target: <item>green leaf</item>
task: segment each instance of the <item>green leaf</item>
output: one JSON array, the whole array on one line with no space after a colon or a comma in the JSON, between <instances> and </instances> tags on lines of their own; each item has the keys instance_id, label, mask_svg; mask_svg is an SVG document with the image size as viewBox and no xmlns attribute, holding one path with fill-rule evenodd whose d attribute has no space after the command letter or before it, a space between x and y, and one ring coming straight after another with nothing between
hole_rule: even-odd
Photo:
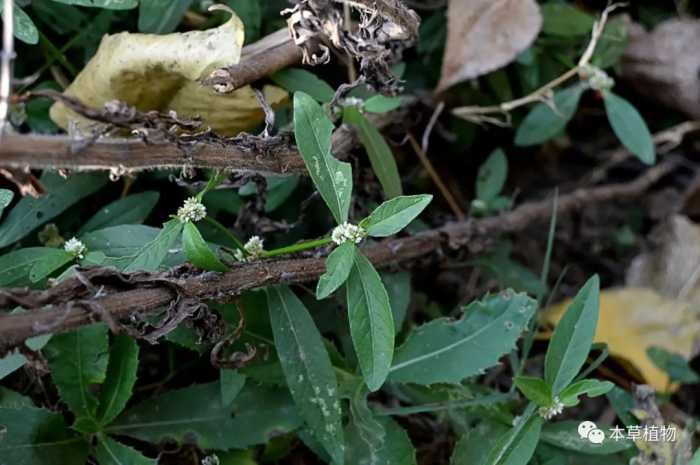
<instances>
[{"instance_id":1,"label":"green leaf","mask_svg":"<svg viewBox=\"0 0 700 465\"><path fill-rule=\"evenodd\" d=\"M182 238L183 248L187 259L195 266L205 270L223 272L228 269L219 259L204 240L195 224L188 222L184 226Z\"/></svg>"},{"instance_id":2,"label":"green leaf","mask_svg":"<svg viewBox=\"0 0 700 465\"><path fill-rule=\"evenodd\" d=\"M105 383L100 393L97 417L101 425L108 425L121 413L132 394L133 387L136 381L139 356L139 348L136 342L127 335L121 334L116 336L110 350Z\"/></svg>"},{"instance_id":3,"label":"green leaf","mask_svg":"<svg viewBox=\"0 0 700 465\"><path fill-rule=\"evenodd\" d=\"M82 234L104 228L126 224L140 224L146 219L159 200L160 193L152 191L148 191L142 193L130 195L115 201L109 204L101 209L80 227L78 234Z\"/></svg>"},{"instance_id":4,"label":"green leaf","mask_svg":"<svg viewBox=\"0 0 700 465\"><path fill-rule=\"evenodd\" d=\"M220 382L222 405L230 405L235 399L243 388L247 378L237 370L233 369L220 369Z\"/></svg>"},{"instance_id":5,"label":"green leaf","mask_svg":"<svg viewBox=\"0 0 700 465\"><path fill-rule=\"evenodd\" d=\"M591 347L597 324L599 312L599 279L597 275L589 279L577 295L557 325L551 338L545 359L545 380L555 396L564 390L578 374L586 359Z\"/></svg>"},{"instance_id":6,"label":"green leaf","mask_svg":"<svg viewBox=\"0 0 700 465\"><path fill-rule=\"evenodd\" d=\"M0 227L0 247L4 247L26 236L39 226L54 218L76 202L96 191L106 184L107 179L104 175L86 174L75 175L66 180L54 173L46 171L40 178L41 183L47 189L47 194L39 198L28 196L23 197L10 212Z\"/></svg>"},{"instance_id":7,"label":"green leaf","mask_svg":"<svg viewBox=\"0 0 700 465\"><path fill-rule=\"evenodd\" d=\"M0 423L2 431L0 435L0 465L73 465L86 463L88 452L88 445L82 437L76 435L66 428L62 415L39 408L28 407L18 408L0 408Z\"/></svg>"},{"instance_id":8,"label":"green leaf","mask_svg":"<svg viewBox=\"0 0 700 465\"><path fill-rule=\"evenodd\" d=\"M700 375L691 368L687 360L681 355L677 353L672 353L661 347L652 346L647 349L647 355L656 366L668 374L672 381L684 383L696 383L700 382Z\"/></svg>"},{"instance_id":9,"label":"green leaf","mask_svg":"<svg viewBox=\"0 0 700 465\"><path fill-rule=\"evenodd\" d=\"M83 417L95 419L99 400L90 392L90 384L102 383L105 379L108 360L108 337L106 324L94 324L65 333L55 335L44 349L54 382L62 399L78 418Z\"/></svg>"},{"instance_id":10,"label":"green leaf","mask_svg":"<svg viewBox=\"0 0 700 465\"><path fill-rule=\"evenodd\" d=\"M61 249L43 247L31 247L12 251L0 257L0 286L5 287L16 287L28 285L39 280L31 281L30 274L34 269L34 278L38 277L42 268L46 270L45 264L54 264L63 262L48 272L50 273L70 260L74 257Z\"/></svg>"},{"instance_id":11,"label":"green leaf","mask_svg":"<svg viewBox=\"0 0 700 465\"><path fill-rule=\"evenodd\" d=\"M363 438L362 433L355 423L351 423L346 430L347 440L345 459L346 463L355 464L407 465L416 465L416 452L406 431L395 421L389 417L379 417L375 419L383 430L377 450L370 449Z\"/></svg>"},{"instance_id":12,"label":"green leaf","mask_svg":"<svg viewBox=\"0 0 700 465\"><path fill-rule=\"evenodd\" d=\"M15 3L13 6L13 24L14 36L18 39L28 44L37 44L39 40L39 33L34 23L24 10L23 10ZM4 0L0 0L0 16L4 17Z\"/></svg>"},{"instance_id":13,"label":"green leaf","mask_svg":"<svg viewBox=\"0 0 700 465\"><path fill-rule=\"evenodd\" d=\"M487 160L480 166L476 182L476 192L477 198L487 203L493 200L499 195L505 184L507 178L508 168L508 164L506 156L502 149L496 149L491 154Z\"/></svg>"},{"instance_id":14,"label":"green leaf","mask_svg":"<svg viewBox=\"0 0 700 465\"><path fill-rule=\"evenodd\" d=\"M581 36L590 34L592 30L595 21L593 17L572 5L564 3L547 3L540 7L543 18L542 31L548 34L564 37Z\"/></svg>"},{"instance_id":15,"label":"green leaf","mask_svg":"<svg viewBox=\"0 0 700 465\"><path fill-rule=\"evenodd\" d=\"M628 40L627 21L625 18L617 17L608 21L597 45L591 61L593 65L604 69L616 65L622 56L627 46Z\"/></svg>"},{"instance_id":16,"label":"green leaf","mask_svg":"<svg viewBox=\"0 0 700 465\"><path fill-rule=\"evenodd\" d=\"M392 309L393 318L396 332L399 333L405 321L406 315L411 299L411 273L406 271L394 273L381 273L380 275L387 291Z\"/></svg>"},{"instance_id":17,"label":"green leaf","mask_svg":"<svg viewBox=\"0 0 700 465\"><path fill-rule=\"evenodd\" d=\"M38 283L66 264L74 260L75 257L71 254L61 249L51 249L52 251L44 254L41 260L36 261L29 271L29 279L31 283Z\"/></svg>"},{"instance_id":18,"label":"green leaf","mask_svg":"<svg viewBox=\"0 0 700 465\"><path fill-rule=\"evenodd\" d=\"M345 283L349 275L353 265L355 255L357 252L357 247L352 242L345 242L334 249L327 258L325 266L326 271L319 279L316 290L316 298L319 300L327 298L329 296Z\"/></svg>"},{"instance_id":19,"label":"green leaf","mask_svg":"<svg viewBox=\"0 0 700 465\"><path fill-rule=\"evenodd\" d=\"M466 307L461 318L457 321L446 318L435 319L415 329L397 350L389 379L396 382L405 382L427 385L440 382L458 383L468 376L476 375L497 364L498 360L512 349L535 312L536 302L525 294L507 290L498 294L489 296L482 300L473 302Z\"/></svg>"},{"instance_id":20,"label":"green leaf","mask_svg":"<svg viewBox=\"0 0 700 465\"><path fill-rule=\"evenodd\" d=\"M5 189L0 189L0 214L2 214L3 210L9 205L14 197L14 193L12 191Z\"/></svg>"},{"instance_id":21,"label":"green leaf","mask_svg":"<svg viewBox=\"0 0 700 465\"><path fill-rule=\"evenodd\" d=\"M52 0L57 2L72 5L118 10L125 10L134 8L138 6L138 0Z\"/></svg>"},{"instance_id":22,"label":"green leaf","mask_svg":"<svg viewBox=\"0 0 700 465\"><path fill-rule=\"evenodd\" d=\"M544 425L541 435L542 442L564 449L588 455L608 455L618 453L622 451L634 448L634 444L631 440L625 439L612 440L608 439L599 444L595 444L586 438L582 438L578 433L578 427L581 421L561 421L559 422L549 422Z\"/></svg>"},{"instance_id":23,"label":"green leaf","mask_svg":"<svg viewBox=\"0 0 700 465\"><path fill-rule=\"evenodd\" d=\"M519 376L514 378L514 382L517 387L523 394L526 398L541 407L545 407L551 405L552 401L552 396L550 388L543 379L534 377Z\"/></svg>"},{"instance_id":24,"label":"green leaf","mask_svg":"<svg viewBox=\"0 0 700 465\"><path fill-rule=\"evenodd\" d=\"M262 24L263 14L262 10L264 2L260 2L260 0L226 0L226 2L231 9L236 13L244 24L245 36L245 43L248 44L254 42L259 38Z\"/></svg>"},{"instance_id":25,"label":"green leaf","mask_svg":"<svg viewBox=\"0 0 700 465\"><path fill-rule=\"evenodd\" d=\"M579 404L579 397L584 394L588 395L590 397L596 397L608 393L615 385L609 381L602 381L594 379L584 379L570 385L559 394L560 401L567 407L571 407Z\"/></svg>"},{"instance_id":26,"label":"green leaf","mask_svg":"<svg viewBox=\"0 0 700 465\"><path fill-rule=\"evenodd\" d=\"M544 103L539 103L531 110L519 126L516 133L515 144L519 146L529 146L543 143L561 133L574 115L578 106L581 96L587 87L581 84L577 84L555 92L553 100L554 110L550 104Z\"/></svg>"},{"instance_id":27,"label":"green leaf","mask_svg":"<svg viewBox=\"0 0 700 465\"><path fill-rule=\"evenodd\" d=\"M348 107L344 109L344 122L349 124L357 130L358 136L367 153L369 159L374 172L378 179L384 191L386 198L392 198L402 195L402 190L401 181L393 152L382 135L373 124L368 121L356 107Z\"/></svg>"},{"instance_id":28,"label":"green leaf","mask_svg":"<svg viewBox=\"0 0 700 465\"><path fill-rule=\"evenodd\" d=\"M341 224L347 221L352 191L352 169L350 163L340 162L331 155L331 137L334 127L332 123L320 105L313 100L310 96L302 92L296 92L294 96L294 128L296 143L303 158L307 169L315 185L334 217L337 223Z\"/></svg>"},{"instance_id":29,"label":"green leaf","mask_svg":"<svg viewBox=\"0 0 700 465\"><path fill-rule=\"evenodd\" d=\"M423 195L400 196L384 202L378 207L365 219L359 224L367 230L368 235L375 237L386 237L395 234L403 229L421 213L433 199L432 195L422 194Z\"/></svg>"},{"instance_id":30,"label":"green leaf","mask_svg":"<svg viewBox=\"0 0 700 465\"><path fill-rule=\"evenodd\" d=\"M166 34L175 31L192 2L192 0L140 0L139 6L138 27L139 32L158 34Z\"/></svg>"},{"instance_id":31,"label":"green leaf","mask_svg":"<svg viewBox=\"0 0 700 465\"><path fill-rule=\"evenodd\" d=\"M608 119L617 137L627 149L644 163L651 165L655 163L656 159L655 146L650 132L644 120L634 106L626 100L609 91L603 93L604 102Z\"/></svg>"},{"instance_id":32,"label":"green leaf","mask_svg":"<svg viewBox=\"0 0 700 465\"><path fill-rule=\"evenodd\" d=\"M539 440L543 423L543 419L537 415L533 415L534 407L529 407L512 429L503 434L496 442L496 444L489 454L484 464L487 465L526 465L532 457Z\"/></svg>"},{"instance_id":33,"label":"green leaf","mask_svg":"<svg viewBox=\"0 0 700 465\"><path fill-rule=\"evenodd\" d=\"M120 443L103 434L98 434L98 444L95 451L99 465L157 465L158 459L149 459L143 455L137 450Z\"/></svg>"},{"instance_id":34,"label":"green leaf","mask_svg":"<svg viewBox=\"0 0 700 465\"><path fill-rule=\"evenodd\" d=\"M371 97L364 102L363 109L368 112L373 113L386 113L394 110L400 107L402 103L402 99L399 97L387 97L383 95L376 95Z\"/></svg>"},{"instance_id":35,"label":"green leaf","mask_svg":"<svg viewBox=\"0 0 700 465\"><path fill-rule=\"evenodd\" d=\"M338 395L338 387L334 371L319 332L313 320L304 305L287 286L274 286L267 289L268 305L276 348L290 391L301 416L309 426L315 437L333 459L335 465L343 465L343 435L341 411Z\"/></svg>"},{"instance_id":36,"label":"green leaf","mask_svg":"<svg viewBox=\"0 0 700 465\"><path fill-rule=\"evenodd\" d=\"M485 419L477 425L470 429L460 438L455 446L451 460L449 465L467 465L480 464L484 463L489 453L496 445L496 441L506 433L510 428L500 423Z\"/></svg>"},{"instance_id":37,"label":"green leaf","mask_svg":"<svg viewBox=\"0 0 700 465\"><path fill-rule=\"evenodd\" d=\"M295 175L289 176L265 176L267 187L265 199L265 211L270 212L274 211L284 203L295 190L299 183L300 177ZM251 181L240 188L238 192L239 196L257 195L257 187L255 183ZM236 209L232 214L238 214L238 207Z\"/></svg>"},{"instance_id":38,"label":"green leaf","mask_svg":"<svg viewBox=\"0 0 700 465\"><path fill-rule=\"evenodd\" d=\"M317 77L315 74L303 69L297 68L286 68L271 75L270 79L278 85L291 93L302 92L310 96L317 101L323 103L328 103L333 99L335 92L333 88L325 81Z\"/></svg>"},{"instance_id":39,"label":"green leaf","mask_svg":"<svg viewBox=\"0 0 700 465\"><path fill-rule=\"evenodd\" d=\"M232 406L222 405L219 381L170 391L156 397L146 400L124 412L114 423L104 430L108 433L127 436L144 441L158 443L167 439L174 439L178 444L195 443L203 449L227 450L233 448L246 448L253 445L268 443L271 431L278 435L291 431L299 427L301 423L291 399L285 391L259 386L245 387L237 397Z\"/></svg>"},{"instance_id":40,"label":"green leaf","mask_svg":"<svg viewBox=\"0 0 700 465\"><path fill-rule=\"evenodd\" d=\"M389 372L393 356L395 331L393 317L388 296L381 279L369 260L357 251L346 286L348 313L351 336L363 377L368 387L372 391L379 389L384 382Z\"/></svg>"},{"instance_id":41,"label":"green leaf","mask_svg":"<svg viewBox=\"0 0 700 465\"><path fill-rule=\"evenodd\" d=\"M154 239L143 246L124 269L125 272L146 271L152 272L157 271L165 259L169 252L177 243L181 236L183 225L177 218L164 223L163 228Z\"/></svg>"}]
</instances>

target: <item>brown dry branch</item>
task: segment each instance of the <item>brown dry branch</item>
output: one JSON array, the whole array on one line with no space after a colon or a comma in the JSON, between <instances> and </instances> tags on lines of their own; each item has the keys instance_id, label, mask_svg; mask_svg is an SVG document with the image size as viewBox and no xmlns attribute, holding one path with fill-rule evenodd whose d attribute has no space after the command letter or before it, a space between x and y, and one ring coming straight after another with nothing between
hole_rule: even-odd
<instances>
[{"instance_id":1,"label":"brown dry branch","mask_svg":"<svg viewBox=\"0 0 700 465\"><path fill-rule=\"evenodd\" d=\"M0 316L0 353L33 336L53 332L62 332L100 320L120 321L135 315L151 313L180 301L226 300L245 291L275 284L291 284L311 281L318 278L325 270L325 258L288 258L277 260L264 260L238 264L225 273L198 272L185 266L163 273L145 273L121 274L111 269L97 268L82 270L79 278L69 279L47 290L11 289L0 290L0 308L10 309L20 305L30 312ZM499 235L521 231L532 223L545 221L551 216L551 199L527 203L499 216L452 223L408 237L390 239L365 247L363 251L375 265L382 268L419 259L440 250L465 248L470 252L481 252ZM640 196L661 178L675 169L677 161L669 158L631 182L577 190L559 197L558 214L589 208L598 203L614 201L628 201ZM50 305L49 310L39 310Z\"/></svg>"}]
</instances>

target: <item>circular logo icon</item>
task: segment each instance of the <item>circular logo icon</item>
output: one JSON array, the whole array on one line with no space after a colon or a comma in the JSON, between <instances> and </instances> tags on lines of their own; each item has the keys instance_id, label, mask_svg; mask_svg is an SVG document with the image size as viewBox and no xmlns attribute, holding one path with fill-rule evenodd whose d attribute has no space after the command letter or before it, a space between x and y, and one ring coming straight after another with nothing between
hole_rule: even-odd
<instances>
[{"instance_id":1,"label":"circular logo icon","mask_svg":"<svg viewBox=\"0 0 700 465\"><path fill-rule=\"evenodd\" d=\"M598 428L597 427L597 426L594 422L590 421L585 421L581 423L580 423L578 427L578 435L579 433L581 439L585 439L588 438L590 432Z\"/></svg>"}]
</instances>

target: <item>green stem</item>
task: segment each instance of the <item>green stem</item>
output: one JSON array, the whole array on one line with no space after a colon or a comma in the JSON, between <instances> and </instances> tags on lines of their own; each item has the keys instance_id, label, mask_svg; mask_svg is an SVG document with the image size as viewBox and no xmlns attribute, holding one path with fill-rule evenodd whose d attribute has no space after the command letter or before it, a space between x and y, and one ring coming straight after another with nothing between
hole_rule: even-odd
<instances>
[{"instance_id":1,"label":"green stem","mask_svg":"<svg viewBox=\"0 0 700 465\"><path fill-rule=\"evenodd\" d=\"M242 242L237 238L237 236L216 220L208 216L204 220L226 235L235 245L239 250L244 250L244 246Z\"/></svg>"},{"instance_id":2,"label":"green stem","mask_svg":"<svg viewBox=\"0 0 700 465\"><path fill-rule=\"evenodd\" d=\"M281 255L295 253L320 247L331 243L332 239L329 237L325 237L320 239L309 241L299 243L263 252L262 256L267 257L273 257Z\"/></svg>"}]
</instances>

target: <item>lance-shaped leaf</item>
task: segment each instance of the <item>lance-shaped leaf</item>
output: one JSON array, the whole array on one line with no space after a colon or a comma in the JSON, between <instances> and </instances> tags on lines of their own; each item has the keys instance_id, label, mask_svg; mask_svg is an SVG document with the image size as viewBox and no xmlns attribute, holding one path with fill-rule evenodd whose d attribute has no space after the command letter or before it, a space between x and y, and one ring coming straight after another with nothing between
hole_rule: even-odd
<instances>
[{"instance_id":1,"label":"lance-shaped leaf","mask_svg":"<svg viewBox=\"0 0 700 465\"><path fill-rule=\"evenodd\" d=\"M487 465L524 465L528 464L534 453L540 437L544 420L538 415L534 415L534 404L530 404L528 408L519 419L513 428L506 432L496 440L496 444L489 454L484 464Z\"/></svg>"},{"instance_id":2,"label":"lance-shaped leaf","mask_svg":"<svg viewBox=\"0 0 700 465\"><path fill-rule=\"evenodd\" d=\"M386 198L392 198L402 195L402 190L401 181L395 159L392 151L382 135L372 123L356 108L352 107L347 107L344 112L344 122L348 123L356 129L359 138L366 151L371 164L372 168L384 191Z\"/></svg>"},{"instance_id":3,"label":"lance-shaped leaf","mask_svg":"<svg viewBox=\"0 0 700 465\"><path fill-rule=\"evenodd\" d=\"M515 145L526 146L540 144L556 136L563 130L574 115L578 106L581 96L587 87L582 84L577 84L568 88L555 92L552 103L539 103L530 111L518 128L515 139Z\"/></svg>"},{"instance_id":4,"label":"lance-shaped leaf","mask_svg":"<svg viewBox=\"0 0 700 465\"><path fill-rule=\"evenodd\" d=\"M330 359L320 334L313 320L304 305L287 286L272 286L267 292L270 320L274 335L275 345L290 391L301 416L309 426L315 437L333 459L334 465L341 465L343 461L343 432L337 382Z\"/></svg>"},{"instance_id":5,"label":"lance-shaped leaf","mask_svg":"<svg viewBox=\"0 0 700 465\"><path fill-rule=\"evenodd\" d=\"M369 216L360 223L367 231L368 235L375 237L385 237L395 234L403 229L423 211L432 200L432 195L422 194L423 195L402 196L396 197L383 203L372 212Z\"/></svg>"},{"instance_id":6,"label":"lance-shaped leaf","mask_svg":"<svg viewBox=\"0 0 700 465\"><path fill-rule=\"evenodd\" d=\"M108 360L108 342L107 327L103 324L95 324L80 328L76 330L54 336L44 349L54 382L62 399L76 416L91 419L95 419L98 403L97 399L90 391L90 385L103 382L105 378Z\"/></svg>"},{"instance_id":7,"label":"lance-shaped leaf","mask_svg":"<svg viewBox=\"0 0 700 465\"><path fill-rule=\"evenodd\" d=\"M188 221L184 226L182 238L183 249L188 260L194 265L199 268L206 270L223 272L228 269L219 259L206 242L201 235L196 225Z\"/></svg>"},{"instance_id":8,"label":"lance-shaped leaf","mask_svg":"<svg viewBox=\"0 0 700 465\"><path fill-rule=\"evenodd\" d=\"M24 406L16 408L10 408L0 407L0 424L2 428L0 435L0 465L30 464L35 465L53 465L84 464L87 458L88 450L88 445L83 438L71 432L66 426L62 415L38 408Z\"/></svg>"},{"instance_id":9,"label":"lance-shaped leaf","mask_svg":"<svg viewBox=\"0 0 700 465\"><path fill-rule=\"evenodd\" d=\"M321 300L329 296L345 283L349 275L352 268L357 248L352 242L345 242L333 250L326 259L326 271L319 279L316 290L316 299Z\"/></svg>"},{"instance_id":10,"label":"lance-shaped leaf","mask_svg":"<svg viewBox=\"0 0 700 465\"><path fill-rule=\"evenodd\" d=\"M124 224L140 224L146 219L158 201L160 196L159 192L150 191L136 194L119 199L109 204L102 208L93 216L81 226L78 235L112 226L116 226Z\"/></svg>"},{"instance_id":11,"label":"lance-shaped leaf","mask_svg":"<svg viewBox=\"0 0 700 465\"><path fill-rule=\"evenodd\" d=\"M393 358L395 329L392 312L388 295L379 275L367 258L357 251L354 262L346 284L348 313L351 335L363 377L369 389L373 391L379 389L386 379Z\"/></svg>"},{"instance_id":12,"label":"lance-shaped leaf","mask_svg":"<svg viewBox=\"0 0 700 465\"><path fill-rule=\"evenodd\" d=\"M98 444L95 450L99 465L157 465L158 460L148 458L135 449L120 443L112 439L108 436L100 433L98 436Z\"/></svg>"},{"instance_id":13,"label":"lance-shaped leaf","mask_svg":"<svg viewBox=\"0 0 700 465\"><path fill-rule=\"evenodd\" d=\"M102 425L107 425L121 413L132 394L132 390L135 383L138 365L139 348L136 342L127 335L121 334L116 336L110 350L109 360L107 368L106 381L100 394L97 417Z\"/></svg>"},{"instance_id":14,"label":"lance-shaped leaf","mask_svg":"<svg viewBox=\"0 0 700 465\"><path fill-rule=\"evenodd\" d=\"M644 120L634 106L624 98L618 96L610 91L605 91L603 95L607 117L615 133L624 146L633 154L643 162L650 165L655 163L656 155L653 139L649 130Z\"/></svg>"},{"instance_id":15,"label":"lance-shaped leaf","mask_svg":"<svg viewBox=\"0 0 700 465\"><path fill-rule=\"evenodd\" d=\"M560 393L559 397L561 401L565 406L570 407L578 405L580 396L584 394L588 395L590 397L597 397L608 393L615 385L609 381L602 381L594 379L585 379L571 384Z\"/></svg>"},{"instance_id":16,"label":"lance-shaped leaf","mask_svg":"<svg viewBox=\"0 0 700 465\"><path fill-rule=\"evenodd\" d=\"M331 138L334 126L320 105L308 95L302 92L297 92L294 96L294 130L296 143L303 158L307 169L315 185L334 217L338 224L347 222L352 190L352 169L350 163L340 162L331 155Z\"/></svg>"},{"instance_id":17,"label":"lance-shaped leaf","mask_svg":"<svg viewBox=\"0 0 700 465\"><path fill-rule=\"evenodd\" d=\"M537 303L525 294L507 290L500 293L472 303L465 308L463 316L458 320L454 321L447 318L436 319L415 329L408 337L405 343L397 349L389 380L399 382L407 382L427 385L440 382L451 383L458 383L467 377L482 373L485 369L495 365L502 356L511 350L534 313Z\"/></svg>"},{"instance_id":18,"label":"lance-shaped leaf","mask_svg":"<svg viewBox=\"0 0 700 465\"><path fill-rule=\"evenodd\" d=\"M557 395L568 386L578 373L586 360L592 344L597 324L599 312L599 276L592 276L579 292L557 325L550 341L545 360L545 380L550 387L553 395Z\"/></svg>"},{"instance_id":19,"label":"lance-shaped leaf","mask_svg":"<svg viewBox=\"0 0 700 465\"><path fill-rule=\"evenodd\" d=\"M124 272L147 271L156 271L165 259L169 252L175 245L180 238L183 225L177 218L164 223L163 227L155 238L146 244L137 252L135 256L125 268Z\"/></svg>"},{"instance_id":20,"label":"lance-shaped leaf","mask_svg":"<svg viewBox=\"0 0 700 465\"><path fill-rule=\"evenodd\" d=\"M17 287L27 285L38 282L49 274L72 260L74 256L61 249L45 247L30 247L12 251L0 257L0 286L5 287Z\"/></svg>"}]
</instances>

